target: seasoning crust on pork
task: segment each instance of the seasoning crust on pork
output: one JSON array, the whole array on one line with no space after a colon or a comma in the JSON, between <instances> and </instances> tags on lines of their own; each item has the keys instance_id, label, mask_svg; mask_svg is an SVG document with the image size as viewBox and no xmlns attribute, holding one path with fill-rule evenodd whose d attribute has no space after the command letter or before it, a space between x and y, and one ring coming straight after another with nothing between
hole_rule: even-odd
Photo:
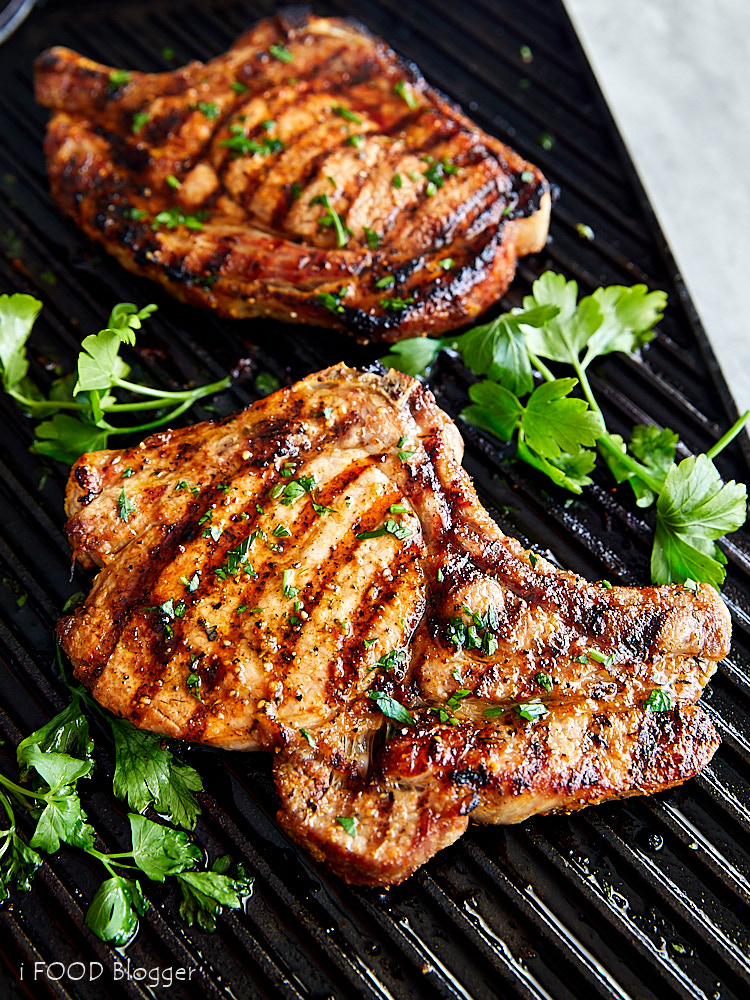
<instances>
[{"instance_id":1,"label":"seasoning crust on pork","mask_svg":"<svg viewBox=\"0 0 750 1000\"><path fill-rule=\"evenodd\" d=\"M116 70L59 46L40 54L35 65L36 100L52 110L45 147L53 197L65 213L131 271L154 278L179 299L234 318L264 316L349 330L361 338L392 340L461 327L503 295L513 277L518 256L539 250L546 241L550 203L549 186L538 169L478 127L379 40L353 22L288 11L259 23L222 56L161 74Z\"/></svg>"},{"instance_id":2,"label":"seasoning crust on pork","mask_svg":"<svg viewBox=\"0 0 750 1000\"><path fill-rule=\"evenodd\" d=\"M396 883L463 832L468 821L509 822L672 786L699 772L720 742L709 718L694 702L730 646L730 622L725 606L712 586L604 587L557 568L502 532L483 508L461 463L462 441L455 427L420 382L400 373L368 374L341 365L319 372L225 420L154 435L135 448L84 455L73 468L67 490L68 532L77 559L100 570L88 599L60 624L59 635L78 677L104 706L149 730L225 748L275 750L281 824L293 837L349 881L372 885Z\"/></svg>"}]
</instances>

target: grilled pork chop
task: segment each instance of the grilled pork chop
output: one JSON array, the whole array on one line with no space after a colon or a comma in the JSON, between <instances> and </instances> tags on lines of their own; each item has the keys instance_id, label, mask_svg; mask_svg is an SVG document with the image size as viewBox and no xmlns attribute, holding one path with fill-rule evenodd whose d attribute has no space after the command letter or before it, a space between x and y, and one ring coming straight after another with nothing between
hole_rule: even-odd
<instances>
[{"instance_id":1,"label":"grilled pork chop","mask_svg":"<svg viewBox=\"0 0 750 1000\"><path fill-rule=\"evenodd\" d=\"M54 199L89 237L103 244L129 270L154 278L182 301L209 307L228 317L266 316L338 328L387 341L460 327L499 298L512 280L517 256L540 250L546 239L550 203L549 186L537 168L476 126L379 40L351 22L290 11L259 23L221 57L160 75L114 70L61 47L42 52L36 63L36 99L52 110L45 147Z\"/></svg>"},{"instance_id":2,"label":"grilled pork chop","mask_svg":"<svg viewBox=\"0 0 750 1000\"><path fill-rule=\"evenodd\" d=\"M713 725L694 702L730 645L727 609L712 587L603 587L556 568L501 532L480 504L461 462L462 441L454 425L418 381L400 373L364 374L340 365L309 377L225 420L155 435L135 448L84 455L72 469L67 495L68 533L78 560L101 568L87 601L59 626L60 639L80 678L103 705L146 729L226 748L277 750L276 773L284 828L349 881L380 885L398 882L464 830L470 814L482 822L515 822L531 815L669 787L698 772L719 745Z\"/></svg>"}]
</instances>

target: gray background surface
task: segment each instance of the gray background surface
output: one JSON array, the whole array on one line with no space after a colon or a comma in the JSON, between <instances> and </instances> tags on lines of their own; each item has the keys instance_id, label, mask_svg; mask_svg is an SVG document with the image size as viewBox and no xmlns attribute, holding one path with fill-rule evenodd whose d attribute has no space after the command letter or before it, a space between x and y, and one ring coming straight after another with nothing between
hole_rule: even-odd
<instances>
[{"instance_id":1,"label":"gray background surface","mask_svg":"<svg viewBox=\"0 0 750 1000\"><path fill-rule=\"evenodd\" d=\"M564 0L568 10L672 250L739 409L750 408L750 309L747 292L750 282L750 0Z\"/></svg>"}]
</instances>

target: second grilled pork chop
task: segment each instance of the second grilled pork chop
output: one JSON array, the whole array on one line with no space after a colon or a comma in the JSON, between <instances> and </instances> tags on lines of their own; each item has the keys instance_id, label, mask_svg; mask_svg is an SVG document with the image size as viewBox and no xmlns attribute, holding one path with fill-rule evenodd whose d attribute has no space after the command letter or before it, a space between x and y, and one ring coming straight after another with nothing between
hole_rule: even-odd
<instances>
[{"instance_id":1,"label":"second grilled pork chop","mask_svg":"<svg viewBox=\"0 0 750 1000\"><path fill-rule=\"evenodd\" d=\"M514 822L534 813L576 808L612 797L659 790L692 776L709 760L719 742L711 723L694 702L729 645L729 615L712 587L603 588L554 567L502 533L480 504L461 461L461 436L419 382L397 372L379 377L337 365L276 393L229 419L154 436L136 448L83 455L72 471L68 492L68 532L78 560L102 567L85 605L60 624L60 637L78 675L103 705L150 730L232 749L275 749L281 821L293 836L350 881L379 885L399 881L464 830L470 814L483 822ZM643 707L656 688L671 693L674 709L652 712Z\"/></svg>"},{"instance_id":2,"label":"second grilled pork chop","mask_svg":"<svg viewBox=\"0 0 750 1000\"><path fill-rule=\"evenodd\" d=\"M349 21L302 15L298 10L261 22L221 57L158 75L114 70L60 47L41 54L36 65L36 99L53 110L45 145L53 196L89 237L102 243L128 269L154 278L179 298L231 317L266 316L346 329L360 336L389 340L458 328L501 297L513 277L517 256L541 249L546 239L550 200L548 185L538 169L472 123L379 40Z\"/></svg>"}]
</instances>

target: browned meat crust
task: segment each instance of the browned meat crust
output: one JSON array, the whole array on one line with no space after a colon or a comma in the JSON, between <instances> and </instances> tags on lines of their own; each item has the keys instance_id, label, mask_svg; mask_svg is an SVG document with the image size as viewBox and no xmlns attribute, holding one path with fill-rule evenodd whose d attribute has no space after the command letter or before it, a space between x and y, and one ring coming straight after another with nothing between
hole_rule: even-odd
<instances>
[{"instance_id":1,"label":"browned meat crust","mask_svg":"<svg viewBox=\"0 0 750 1000\"><path fill-rule=\"evenodd\" d=\"M387 341L460 327L499 298L512 280L517 256L541 249L546 239L550 200L547 183L538 169L476 126L383 43L352 22L288 12L259 23L220 58L161 74L121 73L61 47L42 52L35 65L37 100L52 110L45 147L53 196L62 209L131 271L150 276L183 301L209 307L228 317L266 316L333 327Z\"/></svg>"},{"instance_id":2,"label":"browned meat crust","mask_svg":"<svg viewBox=\"0 0 750 1000\"><path fill-rule=\"evenodd\" d=\"M60 639L79 676L104 706L152 730L225 748L280 749L276 770L285 828L352 882L397 882L464 830L469 813L482 822L515 822L530 815L668 787L695 773L709 760L719 740L704 712L691 706L730 646L729 614L713 587L599 587L530 555L487 516L461 463L462 444L458 431L419 382L399 373L363 374L340 365L309 377L223 421L156 435L135 448L84 455L72 469L67 492L68 532L78 560L103 567L85 604L60 624ZM415 717L386 733L372 693L405 706ZM669 692L674 712L646 712L643 705L656 688ZM532 701L548 711L535 721L521 718L513 705ZM359 821L355 838L336 820L353 816Z\"/></svg>"}]
</instances>

